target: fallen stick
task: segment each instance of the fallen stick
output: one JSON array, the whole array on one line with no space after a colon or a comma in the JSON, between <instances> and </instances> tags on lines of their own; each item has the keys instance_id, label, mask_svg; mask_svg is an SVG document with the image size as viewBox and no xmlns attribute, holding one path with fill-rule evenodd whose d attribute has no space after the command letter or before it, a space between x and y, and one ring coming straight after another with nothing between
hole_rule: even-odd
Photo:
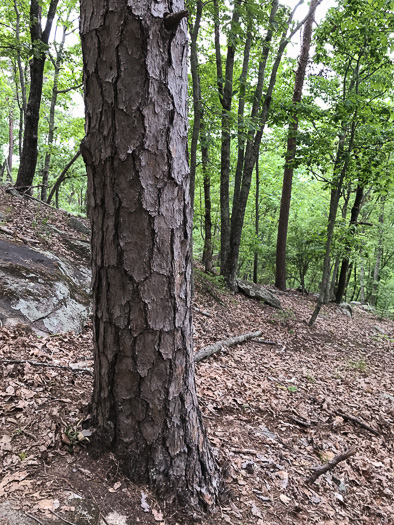
<instances>
[{"instance_id":1,"label":"fallen stick","mask_svg":"<svg viewBox=\"0 0 394 525\"><path fill-rule=\"evenodd\" d=\"M43 522L39 520L39 519L35 517L31 514L26 512L25 515L28 516L28 517L36 522L41 525L44 525Z\"/></svg>"},{"instance_id":2,"label":"fallen stick","mask_svg":"<svg viewBox=\"0 0 394 525\"><path fill-rule=\"evenodd\" d=\"M85 372L93 375L91 370L86 368L73 368L70 366L49 363L45 363L37 361L29 360L22 360L14 359L6 360L2 359L4 360L0 360L0 363L9 364L25 364L27 363L33 366L39 366L51 368L58 368L68 370L74 372Z\"/></svg>"},{"instance_id":3,"label":"fallen stick","mask_svg":"<svg viewBox=\"0 0 394 525\"><path fill-rule=\"evenodd\" d=\"M194 357L194 361L197 362L218 352L224 348L222 347L230 347L240 343L242 343L254 338L258 337L262 334L261 330L256 332L252 332L220 341L212 345L204 347L195 353Z\"/></svg>"},{"instance_id":4,"label":"fallen stick","mask_svg":"<svg viewBox=\"0 0 394 525\"><path fill-rule=\"evenodd\" d=\"M344 419L356 424L374 434L375 435L380 436L379 432L374 429L362 421L358 419L353 416L348 415L339 410L336 410L335 413Z\"/></svg>"},{"instance_id":5,"label":"fallen stick","mask_svg":"<svg viewBox=\"0 0 394 525\"><path fill-rule=\"evenodd\" d=\"M210 313L195 306L194 305L194 310L198 312L207 317L211 318L214 317Z\"/></svg>"},{"instance_id":6,"label":"fallen stick","mask_svg":"<svg viewBox=\"0 0 394 525\"><path fill-rule=\"evenodd\" d=\"M356 450L357 449L353 448L348 450L343 453L336 456L331 460L325 464L314 468L314 471L307 481L308 484L313 484L317 478L326 472L333 469L339 463L346 460L350 457L356 454Z\"/></svg>"},{"instance_id":7,"label":"fallen stick","mask_svg":"<svg viewBox=\"0 0 394 525\"><path fill-rule=\"evenodd\" d=\"M0 226L0 231L8 235L16 238L21 240L26 244L32 243L33 244L39 244L40 241L22 236L16 232L4 227Z\"/></svg>"},{"instance_id":8,"label":"fallen stick","mask_svg":"<svg viewBox=\"0 0 394 525\"><path fill-rule=\"evenodd\" d=\"M260 339L255 339L255 341L254 342L262 344L273 345L277 345L277 343L272 341Z\"/></svg>"}]
</instances>

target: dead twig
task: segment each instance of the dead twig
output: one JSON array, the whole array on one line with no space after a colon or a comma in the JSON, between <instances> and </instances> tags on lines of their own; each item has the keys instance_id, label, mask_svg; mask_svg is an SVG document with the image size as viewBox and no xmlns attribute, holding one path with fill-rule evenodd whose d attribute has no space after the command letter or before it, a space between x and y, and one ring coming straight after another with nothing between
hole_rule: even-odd
<instances>
[{"instance_id":1,"label":"dead twig","mask_svg":"<svg viewBox=\"0 0 394 525\"><path fill-rule=\"evenodd\" d=\"M54 512L53 510L49 509L49 511L53 514L59 519L65 523L69 525L76 525L75 523L71 522L64 518L60 515Z\"/></svg>"},{"instance_id":2,"label":"dead twig","mask_svg":"<svg viewBox=\"0 0 394 525\"><path fill-rule=\"evenodd\" d=\"M341 462L346 460L350 457L356 454L356 448L351 448L343 453L336 455L333 459L329 461L325 464L314 468L314 471L307 481L308 484L313 484L319 476L332 469Z\"/></svg>"},{"instance_id":3,"label":"dead twig","mask_svg":"<svg viewBox=\"0 0 394 525\"><path fill-rule=\"evenodd\" d=\"M307 421L304 421L295 417L291 415L289 415L287 416L289 420L303 427L308 428L311 426L311 422Z\"/></svg>"},{"instance_id":4,"label":"dead twig","mask_svg":"<svg viewBox=\"0 0 394 525\"><path fill-rule=\"evenodd\" d=\"M41 525L44 525L42 521L40 521L40 520L29 513L25 513L26 516L35 521Z\"/></svg>"},{"instance_id":5,"label":"dead twig","mask_svg":"<svg viewBox=\"0 0 394 525\"><path fill-rule=\"evenodd\" d=\"M258 338L259 339L255 339L254 343L255 342L262 344L273 345L277 345L277 343L272 341L266 340L265 340Z\"/></svg>"},{"instance_id":6,"label":"dead twig","mask_svg":"<svg viewBox=\"0 0 394 525\"><path fill-rule=\"evenodd\" d=\"M381 434L380 433L362 421L358 419L353 416L346 414L339 410L337 410L334 412L345 420L347 420L353 423L358 425L366 430L367 430L375 435L379 436Z\"/></svg>"},{"instance_id":7,"label":"dead twig","mask_svg":"<svg viewBox=\"0 0 394 525\"><path fill-rule=\"evenodd\" d=\"M220 341L212 345L204 347L195 353L194 360L196 363L207 357L222 350L224 346L227 348L237 344L242 343L254 338L258 337L262 334L261 330L256 332L252 332Z\"/></svg>"},{"instance_id":8,"label":"dead twig","mask_svg":"<svg viewBox=\"0 0 394 525\"><path fill-rule=\"evenodd\" d=\"M58 368L68 370L74 372L84 372L93 375L91 369L81 368L73 368L69 366L49 363L45 363L36 361L28 360L22 360L14 359L6 360L2 359L4 360L0 360L0 363L7 364L25 364L27 363L33 366L40 366L50 368Z\"/></svg>"}]
</instances>

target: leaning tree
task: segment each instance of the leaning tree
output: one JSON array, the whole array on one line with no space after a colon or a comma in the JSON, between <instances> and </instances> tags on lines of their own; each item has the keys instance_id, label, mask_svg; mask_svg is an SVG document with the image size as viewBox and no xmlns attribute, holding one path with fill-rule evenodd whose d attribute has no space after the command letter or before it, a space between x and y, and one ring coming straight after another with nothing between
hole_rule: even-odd
<instances>
[{"instance_id":1,"label":"leaning tree","mask_svg":"<svg viewBox=\"0 0 394 525\"><path fill-rule=\"evenodd\" d=\"M166 1L148 0L81 0L81 23L86 113L86 137L81 148L88 174L88 206L92 229L93 312L95 365L93 401L93 415L101 442L116 451L132 480L147 483L161 495L195 507L215 505L221 486L220 474L203 426L196 395L192 349L191 294L191 264L190 247L192 212L190 204L189 173L187 158L187 37L183 0Z\"/></svg>"}]
</instances>

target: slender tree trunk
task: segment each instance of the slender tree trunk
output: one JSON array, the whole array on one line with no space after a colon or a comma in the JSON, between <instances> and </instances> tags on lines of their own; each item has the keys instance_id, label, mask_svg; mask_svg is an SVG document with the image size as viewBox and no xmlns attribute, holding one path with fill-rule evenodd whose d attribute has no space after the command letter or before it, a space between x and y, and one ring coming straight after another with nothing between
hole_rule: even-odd
<instances>
[{"instance_id":1,"label":"slender tree trunk","mask_svg":"<svg viewBox=\"0 0 394 525\"><path fill-rule=\"evenodd\" d=\"M230 248L225 266L225 276L230 286L233 290L237 290L236 277L240 245L247 202L251 185L253 171L259 152L261 142L268 117L273 94L276 82L277 74L284 51L289 42L294 35L302 26L308 18L309 14L286 36L296 10L299 4L296 7L289 16L271 71L270 80L259 117L260 127L256 133L248 137L245 153L244 166L241 187L238 199L233 198L233 211L231 219ZM272 15L276 14L276 0L273 0L270 19ZM261 80L264 81L264 72ZM258 96L255 96L255 105ZM261 70L265 71L265 65Z\"/></svg>"},{"instance_id":2,"label":"slender tree trunk","mask_svg":"<svg viewBox=\"0 0 394 525\"><path fill-rule=\"evenodd\" d=\"M312 0L309 9L309 17L304 25L302 44L295 79L294 91L292 101L294 109L290 119L288 135L286 159L284 171L281 202L277 237L276 252L276 271L275 286L282 291L286 291L286 247L291 198L295 156L297 143L298 119L298 106L301 101L306 68L308 63L314 17L315 11L318 4L318 0Z\"/></svg>"},{"instance_id":3,"label":"slender tree trunk","mask_svg":"<svg viewBox=\"0 0 394 525\"><path fill-rule=\"evenodd\" d=\"M9 139L8 160L8 167L9 173L12 173L13 153L14 147L14 137L13 133L14 121L12 112L10 110L9 119Z\"/></svg>"},{"instance_id":4,"label":"slender tree trunk","mask_svg":"<svg viewBox=\"0 0 394 525\"><path fill-rule=\"evenodd\" d=\"M200 131L201 121L201 95L200 78L198 70L197 40L200 26L203 4L202 0L197 0L196 13L194 24L191 31L190 56L190 66L192 78L193 104L193 125L190 152L190 188L192 209L194 209L194 204L195 184L197 160L197 151L198 139Z\"/></svg>"},{"instance_id":5,"label":"slender tree trunk","mask_svg":"<svg viewBox=\"0 0 394 525\"><path fill-rule=\"evenodd\" d=\"M341 268L338 281L338 285L335 298L336 303L340 304L342 302L343 296L345 292L347 280L349 269L349 258L352 250L351 245L350 238L345 247L345 253L344 257L342 261ZM349 236L353 237L356 233L358 217L361 209L361 206L364 194L364 188L362 185L358 185L355 198L351 212L350 224L349 225Z\"/></svg>"},{"instance_id":6,"label":"slender tree trunk","mask_svg":"<svg viewBox=\"0 0 394 525\"><path fill-rule=\"evenodd\" d=\"M55 115L58 93L58 84L60 71L63 60L63 54L67 29L64 25L63 30L62 38L57 51L56 60L54 64L54 76L51 100L50 106L49 125L47 143L48 148L45 155L44 166L42 174L41 200L45 201L47 200L48 182L50 165L51 155L51 147L54 141L55 121ZM69 16L65 19L68 20Z\"/></svg>"},{"instance_id":7,"label":"slender tree trunk","mask_svg":"<svg viewBox=\"0 0 394 525\"><path fill-rule=\"evenodd\" d=\"M22 150L19 169L16 184L17 189L21 192L30 191L34 178L38 155L38 127L42 92L44 68L45 64L47 47L58 0L51 0L46 19L46 25L43 32L41 25L41 6L38 0L31 0L30 7L30 30L32 50L33 56L30 62L30 91L27 105Z\"/></svg>"},{"instance_id":8,"label":"slender tree trunk","mask_svg":"<svg viewBox=\"0 0 394 525\"><path fill-rule=\"evenodd\" d=\"M21 158L23 146L23 135L24 123L26 114L27 106L26 86L25 79L25 72L22 65L22 61L21 57L20 48L18 48L17 53L17 59L18 75L19 79L21 96L21 101L19 101L19 94L17 95L20 112L19 119L19 155ZM16 23L15 28L15 36L19 46L21 46L20 37L20 14L18 6L17 0L14 0L15 19Z\"/></svg>"},{"instance_id":9,"label":"slender tree trunk","mask_svg":"<svg viewBox=\"0 0 394 525\"><path fill-rule=\"evenodd\" d=\"M203 120L203 113L202 115L202 124L200 130L201 139L200 139L202 159L203 180L204 190L204 243L202 260L206 272L213 272L213 268L212 253L213 249L212 244L212 227L211 204L211 189L209 167L209 159L208 138Z\"/></svg>"},{"instance_id":10,"label":"slender tree trunk","mask_svg":"<svg viewBox=\"0 0 394 525\"><path fill-rule=\"evenodd\" d=\"M260 188L259 165L259 161L257 158L256 167L256 183L255 206L255 228L256 242L259 242L259 225L260 211L259 204ZM253 282L257 284L258 282L258 250L256 247L254 255L253 274Z\"/></svg>"},{"instance_id":11,"label":"slender tree trunk","mask_svg":"<svg viewBox=\"0 0 394 525\"><path fill-rule=\"evenodd\" d=\"M376 258L373 275L373 279L371 292L369 300L370 305L376 308L378 295L379 275L380 271L381 261L383 250L383 234L384 216L385 198L382 199L381 211L379 217L379 224L378 245L376 251Z\"/></svg>"},{"instance_id":12,"label":"slender tree trunk","mask_svg":"<svg viewBox=\"0 0 394 525\"><path fill-rule=\"evenodd\" d=\"M362 304L365 304L365 265L364 260L365 259L361 258L360 275L360 300Z\"/></svg>"},{"instance_id":13,"label":"slender tree trunk","mask_svg":"<svg viewBox=\"0 0 394 525\"><path fill-rule=\"evenodd\" d=\"M244 122L245 103L246 83L248 74L250 57L250 53L253 34L249 26L244 49L243 63L241 75L239 80L240 84L239 92L238 113L238 142L237 163L234 184L234 199L238 199L241 185L243 169L245 148L245 137L247 134L247 128ZM249 24L251 25L252 21L250 16L250 20Z\"/></svg>"},{"instance_id":14,"label":"slender tree trunk","mask_svg":"<svg viewBox=\"0 0 394 525\"><path fill-rule=\"evenodd\" d=\"M56 195L56 207L58 207L58 192L61 185L64 181L66 177L66 175L70 167L71 167L81 154L81 150L79 149L70 161L65 167L59 176L51 190L51 191L47 200L47 204L50 204L55 193Z\"/></svg>"},{"instance_id":15,"label":"slender tree trunk","mask_svg":"<svg viewBox=\"0 0 394 525\"><path fill-rule=\"evenodd\" d=\"M240 0L235 0L230 31L230 43L228 43L226 60L225 75L223 80L221 70L219 79L218 77L219 94L222 107L221 142L221 165L220 188L220 205L221 227L221 274L225 275L226 271L225 267L230 247L230 173L231 125L232 121L230 113L231 111L233 91L233 77L235 54L236 49L235 42L236 40L235 35L240 16L239 9ZM216 60L218 74L221 67L221 60L220 41L218 45L215 39L216 47ZM218 13L217 1L215 2L215 6Z\"/></svg>"},{"instance_id":16,"label":"slender tree trunk","mask_svg":"<svg viewBox=\"0 0 394 525\"><path fill-rule=\"evenodd\" d=\"M314 311L309 321L309 326L313 326L316 320L322 306L328 300L329 292L330 264L331 247L334 233L336 217L343 183L346 174L350 156L353 146L356 126L355 115L351 125L351 134L348 147L345 156L345 147L346 127L343 128L340 136L336 160L334 166L334 175L333 186L331 192L329 215L328 220L326 246L320 292Z\"/></svg>"},{"instance_id":17,"label":"slender tree trunk","mask_svg":"<svg viewBox=\"0 0 394 525\"><path fill-rule=\"evenodd\" d=\"M165 15L166 6L154 0L129 1L81 0L81 25L86 111L86 137L82 149L88 172L89 212L92 228L92 272L95 369L94 373L93 416L102 444L115 451L130 477L137 482L147 483L163 498L191 507L212 507L217 501L221 483L218 468L205 433L196 395L192 346L191 289L191 254L190 247L192 220L187 155L187 35L182 0L174 0L170 6L176 13Z\"/></svg>"},{"instance_id":18,"label":"slender tree trunk","mask_svg":"<svg viewBox=\"0 0 394 525\"><path fill-rule=\"evenodd\" d=\"M333 270L331 273L331 282L328 293L327 302L334 301L336 296L337 285L338 273L341 262L341 256L342 255L338 254L335 259ZM346 222L347 216L347 211L350 198L351 194L351 184L349 184L347 191L345 196L344 194L344 203L342 207L342 219Z\"/></svg>"}]
</instances>

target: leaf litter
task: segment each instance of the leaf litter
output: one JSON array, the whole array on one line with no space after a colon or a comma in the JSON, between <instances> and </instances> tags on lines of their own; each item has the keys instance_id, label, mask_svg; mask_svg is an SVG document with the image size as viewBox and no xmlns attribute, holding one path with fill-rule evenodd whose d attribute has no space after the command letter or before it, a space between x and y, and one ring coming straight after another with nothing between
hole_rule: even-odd
<instances>
[{"instance_id":1,"label":"leaf litter","mask_svg":"<svg viewBox=\"0 0 394 525\"><path fill-rule=\"evenodd\" d=\"M268 345L252 340L209 357L196 365L196 378L201 409L211 442L216 449L230 496L203 524L212 525L221 523L271 525L304 523L334 525L356 523L394 524L394 468L393 439L394 417L394 322L382 320L356 306L350 319L335 305L326 305L314 328L306 326L316 298L292 291L279 295L284 309L279 311L246 297L216 289L214 294L208 293L201 272L196 272L194 306L194 346L196 351L205 346L246 332L261 330L263 339L277 344ZM0 502L7 500L13 507L46 523L54 523L55 514L68 518L82 496L93 500L98 515L127 516L125 524L191 523L170 508L162 508L148 490L137 487L124 477L115 456L97 457L90 453L88 408L92 386L92 361L91 325L82 334L66 333L50 337L39 337L23 326L0 329L0 358L2 362L0 393L0 469ZM18 228L26 238L36 238L61 254L65 251L57 234L43 233L32 227L28 231ZM308 484L307 480L316 467L323 465L354 446L358 452ZM25 214L49 213L21 201L7 228ZM59 226L61 213L56 211L56 222ZM37 366L28 361L49 365Z\"/></svg>"}]
</instances>

